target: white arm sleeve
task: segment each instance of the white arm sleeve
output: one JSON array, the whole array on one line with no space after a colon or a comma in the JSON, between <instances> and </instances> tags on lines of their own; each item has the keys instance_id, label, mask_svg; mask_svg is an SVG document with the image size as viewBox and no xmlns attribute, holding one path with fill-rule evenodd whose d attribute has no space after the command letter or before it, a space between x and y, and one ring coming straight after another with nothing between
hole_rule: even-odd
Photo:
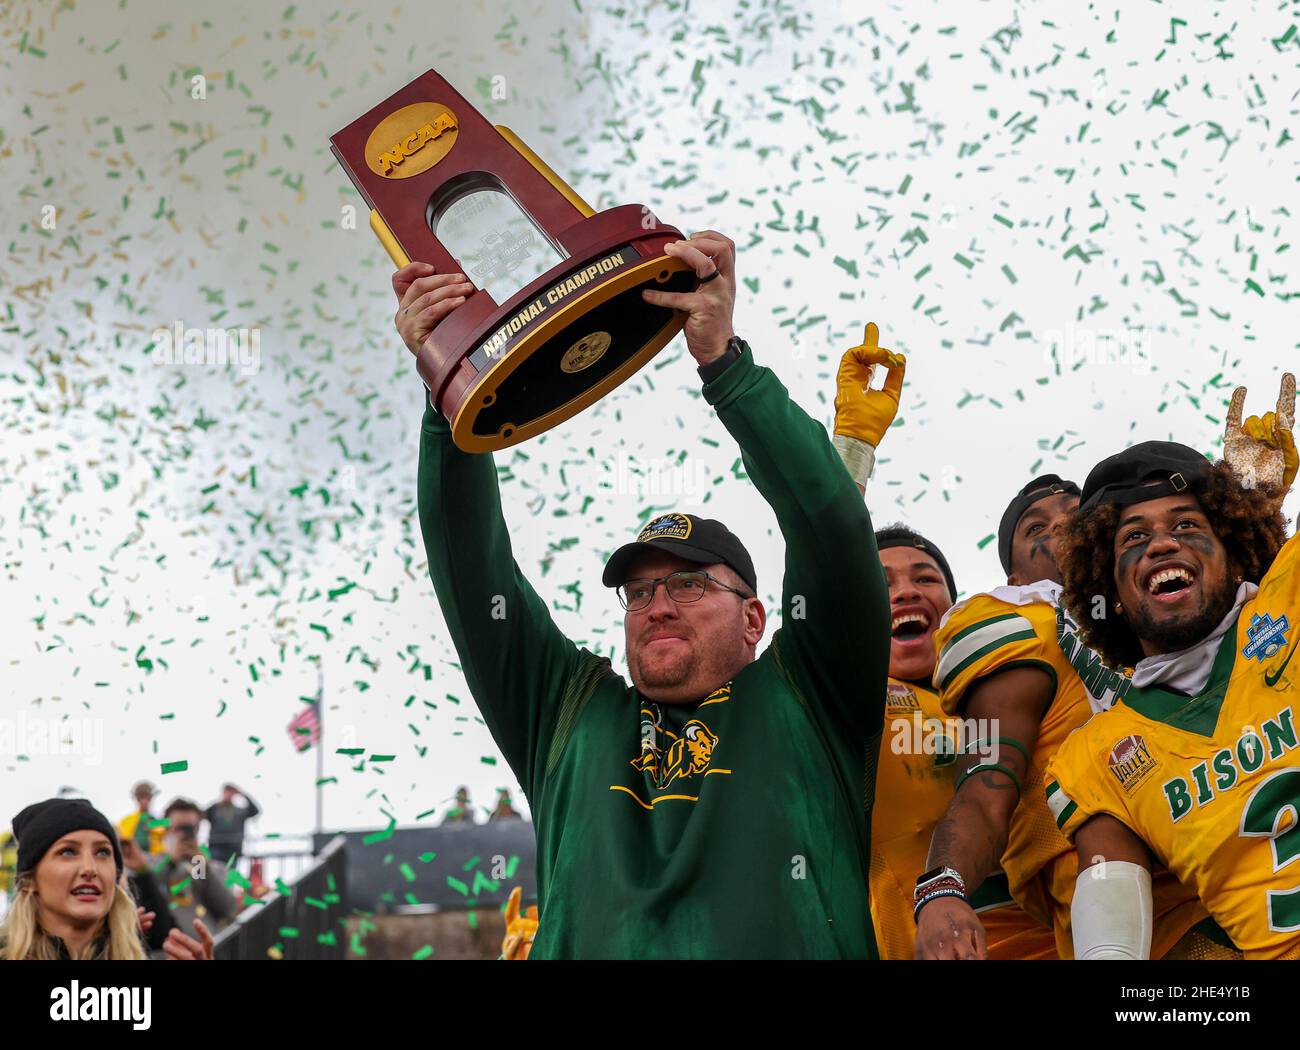
<instances>
[{"instance_id":1,"label":"white arm sleeve","mask_svg":"<svg viewBox=\"0 0 1300 1050\"><path fill-rule=\"evenodd\" d=\"M865 487L875 464L875 449L868 442L845 435L835 434L832 439L833 446L839 454L852 479L858 484Z\"/></svg>"},{"instance_id":2,"label":"white arm sleeve","mask_svg":"<svg viewBox=\"0 0 1300 1050\"><path fill-rule=\"evenodd\" d=\"M1150 872L1140 865L1129 862L1103 862L1081 872L1077 880L1071 908L1072 935L1076 959L1150 959L1153 927L1153 907Z\"/></svg>"}]
</instances>

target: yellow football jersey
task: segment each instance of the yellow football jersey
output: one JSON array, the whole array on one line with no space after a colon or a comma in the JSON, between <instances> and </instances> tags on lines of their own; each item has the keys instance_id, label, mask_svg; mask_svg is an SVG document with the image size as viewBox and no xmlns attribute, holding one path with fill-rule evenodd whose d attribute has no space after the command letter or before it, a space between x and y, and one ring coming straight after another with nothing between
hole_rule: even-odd
<instances>
[{"instance_id":1,"label":"yellow football jersey","mask_svg":"<svg viewBox=\"0 0 1300 1050\"><path fill-rule=\"evenodd\" d=\"M934 676L945 715L961 715L964 695L982 677L1014 667L1035 665L1048 673L1054 685L1053 697L1043 716L1018 805L1013 813L1002 864L1012 896L1031 917L1053 928L1061 958L1074 957L1069 930L1071 901L1079 870L1073 845L1060 831L1045 801L1044 776L1048 763L1070 733L1131 690L1129 676L1106 667L1096 653L1084 645L1077 627L1060 601L1060 585L1045 581L1025 587L1002 587L957 604L947 613L934 637L938 655ZM1195 902L1195 894L1165 873L1157 873L1153 883L1156 916L1153 957L1162 957L1205 913ZM971 724L961 732L968 746L993 734Z\"/></svg>"},{"instance_id":2,"label":"yellow football jersey","mask_svg":"<svg viewBox=\"0 0 1300 1050\"><path fill-rule=\"evenodd\" d=\"M1130 828L1174 874L1195 890L1213 918L1249 958L1300 957L1300 727L1296 707L1300 669L1288 666L1298 644L1290 614L1300 615L1297 536L1283 547L1255 596L1242 605L1236 624L1223 635L1206 686L1193 698L1154 686L1130 689L1121 702L1071 735L1050 764L1046 797L1060 829L1070 836L1092 815L1107 813Z\"/></svg>"},{"instance_id":3,"label":"yellow football jersey","mask_svg":"<svg viewBox=\"0 0 1300 1050\"><path fill-rule=\"evenodd\" d=\"M142 836L138 834L138 826L141 820L152 820L147 816L143 816L139 811L135 811L120 819L116 825L120 836L124 838L134 838L138 843ZM161 822L147 827L148 848L147 853L151 855L161 854L164 850L164 837L166 829Z\"/></svg>"},{"instance_id":4,"label":"yellow football jersey","mask_svg":"<svg viewBox=\"0 0 1300 1050\"><path fill-rule=\"evenodd\" d=\"M925 863L933 830L952 797L956 740L953 730L957 720L944 718L937 694L923 684L888 679L884 728L877 765L875 805L872 818L872 851L870 873L870 901L878 948L882 959L913 959L914 953L913 891L917 877L927 869ZM984 918L990 958L1056 958L1055 940L1050 930L1035 921L1012 903L1004 876L992 876L972 896L972 903Z\"/></svg>"}]
</instances>

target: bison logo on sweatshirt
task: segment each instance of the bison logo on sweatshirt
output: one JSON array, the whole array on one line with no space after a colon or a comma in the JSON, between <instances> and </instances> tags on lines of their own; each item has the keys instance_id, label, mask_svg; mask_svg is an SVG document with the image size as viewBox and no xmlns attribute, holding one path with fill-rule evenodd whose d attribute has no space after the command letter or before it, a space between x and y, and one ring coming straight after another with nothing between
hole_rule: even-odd
<instances>
[{"instance_id":1,"label":"bison logo on sweatshirt","mask_svg":"<svg viewBox=\"0 0 1300 1050\"><path fill-rule=\"evenodd\" d=\"M642 726L642 753L630 762L633 767L652 776L656 787L663 788L677 780L697 775L707 770L718 742L718 736L699 719L692 719L685 724L679 736L662 724L662 715L655 704L641 708Z\"/></svg>"}]
</instances>

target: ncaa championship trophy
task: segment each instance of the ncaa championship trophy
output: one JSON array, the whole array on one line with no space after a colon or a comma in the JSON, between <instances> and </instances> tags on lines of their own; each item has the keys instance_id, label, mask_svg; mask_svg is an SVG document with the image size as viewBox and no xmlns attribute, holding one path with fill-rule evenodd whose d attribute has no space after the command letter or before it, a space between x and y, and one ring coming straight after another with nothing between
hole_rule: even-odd
<instances>
[{"instance_id":1,"label":"ncaa championship trophy","mask_svg":"<svg viewBox=\"0 0 1300 1050\"><path fill-rule=\"evenodd\" d=\"M370 225L398 268L414 259L430 263L438 273L463 272L476 286L466 302L438 324L416 358L432 403L451 424L454 443L465 452L487 452L509 447L546 431L588 407L641 368L682 329L686 314L644 302L642 289L691 292L698 280L686 263L663 254L664 244L683 238L679 230L659 223L647 208L630 203L597 214L508 128L492 125L432 69L331 137L331 150L371 209Z\"/></svg>"}]
</instances>

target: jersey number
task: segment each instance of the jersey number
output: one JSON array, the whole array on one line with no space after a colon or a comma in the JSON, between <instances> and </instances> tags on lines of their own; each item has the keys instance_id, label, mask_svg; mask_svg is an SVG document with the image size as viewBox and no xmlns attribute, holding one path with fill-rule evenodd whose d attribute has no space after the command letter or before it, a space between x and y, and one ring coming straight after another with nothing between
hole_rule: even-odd
<instances>
[{"instance_id":1,"label":"jersey number","mask_svg":"<svg viewBox=\"0 0 1300 1050\"><path fill-rule=\"evenodd\" d=\"M1240 835L1251 837L1266 837L1271 839L1274 874L1300 857L1300 769L1288 769L1273 774L1256 788L1244 806ZM1270 929L1277 931L1300 931L1300 886L1289 890L1267 890L1267 903ZM1289 825L1279 833L1279 825L1287 812L1291 815Z\"/></svg>"}]
</instances>

